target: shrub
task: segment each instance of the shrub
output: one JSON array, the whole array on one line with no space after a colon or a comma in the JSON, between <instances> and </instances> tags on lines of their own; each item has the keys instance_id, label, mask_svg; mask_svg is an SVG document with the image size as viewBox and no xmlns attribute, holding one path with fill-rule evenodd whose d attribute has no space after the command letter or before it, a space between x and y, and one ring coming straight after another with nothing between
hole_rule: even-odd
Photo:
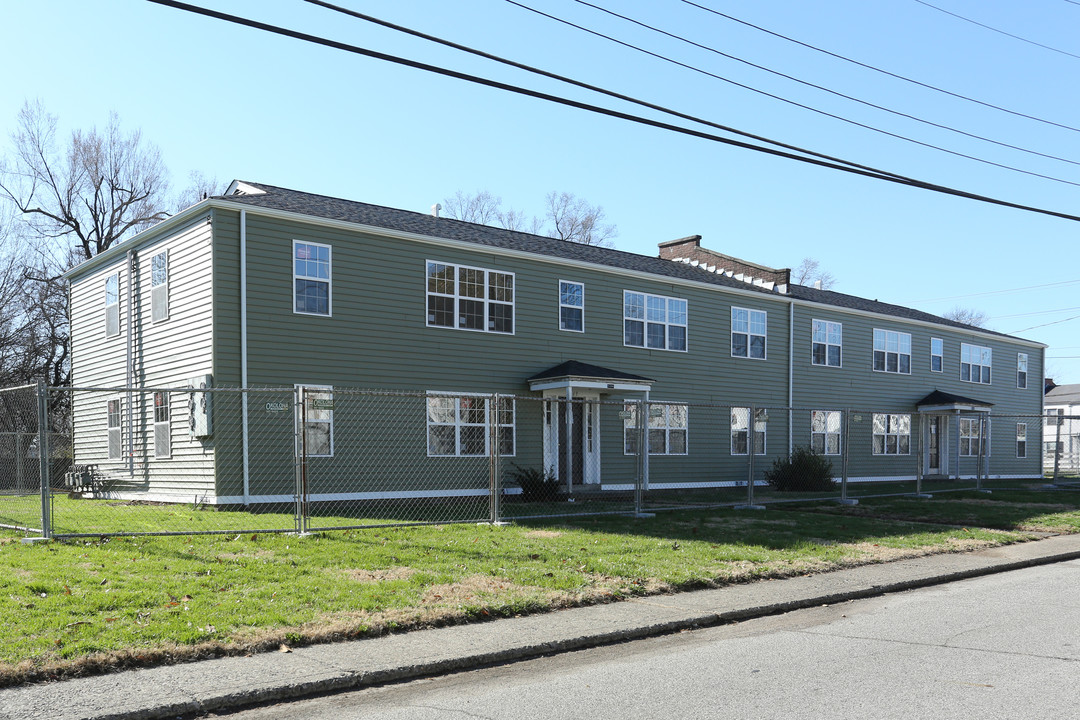
<instances>
[{"instance_id":1,"label":"shrub","mask_svg":"<svg viewBox=\"0 0 1080 720\"><path fill-rule=\"evenodd\" d=\"M796 447L788 458L780 458L775 460L771 468L765 471L764 478L771 487L778 491L796 491L800 492L827 491L835 489L832 464L826 457L814 453L807 447Z\"/></svg>"},{"instance_id":2,"label":"shrub","mask_svg":"<svg viewBox=\"0 0 1080 720\"><path fill-rule=\"evenodd\" d=\"M522 493L522 499L527 502L547 501L556 500L558 493L559 483L552 470L545 471L535 468L523 468L515 464L510 475L510 480L520 486Z\"/></svg>"}]
</instances>

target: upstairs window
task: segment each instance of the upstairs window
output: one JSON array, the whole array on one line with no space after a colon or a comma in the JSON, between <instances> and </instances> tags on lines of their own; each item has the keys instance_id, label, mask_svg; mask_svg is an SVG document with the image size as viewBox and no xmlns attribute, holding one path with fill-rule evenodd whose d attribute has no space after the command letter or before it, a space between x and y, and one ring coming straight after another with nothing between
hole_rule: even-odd
<instances>
[{"instance_id":1,"label":"upstairs window","mask_svg":"<svg viewBox=\"0 0 1080 720\"><path fill-rule=\"evenodd\" d=\"M580 283L560 281L559 320L560 330L576 332L584 332L584 286Z\"/></svg>"},{"instance_id":2,"label":"upstairs window","mask_svg":"<svg viewBox=\"0 0 1080 720\"><path fill-rule=\"evenodd\" d=\"M748 455L750 407L732 407L731 412L731 434L730 455ZM754 430L753 435L755 455L764 455L766 451L766 431L767 413L764 408L756 408L755 413Z\"/></svg>"},{"instance_id":3,"label":"upstairs window","mask_svg":"<svg viewBox=\"0 0 1080 720\"><path fill-rule=\"evenodd\" d=\"M992 349L986 347L961 343L960 379L967 382L991 384Z\"/></svg>"},{"instance_id":4,"label":"upstairs window","mask_svg":"<svg viewBox=\"0 0 1080 720\"><path fill-rule=\"evenodd\" d=\"M911 335L907 333L874 329L873 334L873 371L904 374L910 374L911 352Z\"/></svg>"},{"instance_id":5,"label":"upstairs window","mask_svg":"<svg viewBox=\"0 0 1080 720\"><path fill-rule=\"evenodd\" d=\"M911 416L907 414L882 414L876 413L872 415L873 437L873 455L910 455Z\"/></svg>"},{"instance_id":6,"label":"upstairs window","mask_svg":"<svg viewBox=\"0 0 1080 720\"><path fill-rule=\"evenodd\" d=\"M679 351L687 351L687 300L628 291L624 291L624 345L630 346Z\"/></svg>"},{"instance_id":7,"label":"upstairs window","mask_svg":"<svg viewBox=\"0 0 1080 720\"><path fill-rule=\"evenodd\" d=\"M427 326L432 327L442 327L493 333L514 334L514 274L432 261L427 261Z\"/></svg>"},{"instance_id":8,"label":"upstairs window","mask_svg":"<svg viewBox=\"0 0 1080 720\"><path fill-rule=\"evenodd\" d=\"M300 314L331 316L331 246L297 241L293 241L294 312Z\"/></svg>"},{"instance_id":9,"label":"upstairs window","mask_svg":"<svg viewBox=\"0 0 1080 720\"><path fill-rule=\"evenodd\" d=\"M933 372L943 372L943 340L939 338L931 338L930 345L931 349L930 356L930 370Z\"/></svg>"},{"instance_id":10,"label":"upstairs window","mask_svg":"<svg viewBox=\"0 0 1080 720\"><path fill-rule=\"evenodd\" d=\"M767 321L767 315L765 311L752 310L744 308L731 307L731 356L758 359L766 359Z\"/></svg>"},{"instance_id":11,"label":"upstairs window","mask_svg":"<svg viewBox=\"0 0 1080 720\"><path fill-rule=\"evenodd\" d=\"M1028 356L1026 353L1018 353L1017 358L1017 388L1022 389L1027 389L1027 384Z\"/></svg>"},{"instance_id":12,"label":"upstairs window","mask_svg":"<svg viewBox=\"0 0 1080 720\"><path fill-rule=\"evenodd\" d=\"M119 286L119 274L115 273L106 277L104 291L105 319L105 331L106 337L111 337L119 335L120 329Z\"/></svg>"},{"instance_id":13,"label":"upstairs window","mask_svg":"<svg viewBox=\"0 0 1080 720\"><path fill-rule=\"evenodd\" d=\"M834 367L841 367L842 355L842 324L828 321L812 320L812 364Z\"/></svg>"},{"instance_id":14,"label":"upstairs window","mask_svg":"<svg viewBox=\"0 0 1080 720\"><path fill-rule=\"evenodd\" d=\"M153 256L151 260L151 319L154 323L169 319L169 281L168 252L164 251Z\"/></svg>"}]
</instances>

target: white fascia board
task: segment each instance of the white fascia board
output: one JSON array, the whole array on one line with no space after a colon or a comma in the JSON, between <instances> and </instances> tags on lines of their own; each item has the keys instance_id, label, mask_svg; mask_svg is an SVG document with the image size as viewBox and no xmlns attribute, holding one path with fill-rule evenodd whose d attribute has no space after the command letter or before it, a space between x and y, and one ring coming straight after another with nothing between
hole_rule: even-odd
<instances>
[{"instance_id":1,"label":"white fascia board","mask_svg":"<svg viewBox=\"0 0 1080 720\"><path fill-rule=\"evenodd\" d=\"M950 404L948 405L922 406L917 409L920 414L930 414L946 412L979 412L992 413L992 406L976 405L968 405Z\"/></svg>"},{"instance_id":2,"label":"white fascia board","mask_svg":"<svg viewBox=\"0 0 1080 720\"><path fill-rule=\"evenodd\" d=\"M226 199L212 198L201 202L157 225L145 232L159 231L164 224L192 215L194 210L208 207L235 211L246 210L249 215L257 215L338 229L364 232L375 235L425 244L523 259L566 267L582 268L618 276L700 289L715 292L722 292L785 304L789 302L808 307L827 308L839 313L886 319L890 321L936 329L946 329L1037 348L1047 348L1046 344L1009 336L986 333L976 329L962 329L940 324L798 299L776 293L764 293L680 278L666 276L583 261L560 258L523 251L477 244L472 242L441 238L347 221L329 219L301 213L259 207ZM132 242L142 236L138 235L126 242Z\"/></svg>"},{"instance_id":3,"label":"white fascia board","mask_svg":"<svg viewBox=\"0 0 1080 720\"><path fill-rule=\"evenodd\" d=\"M651 383L642 382L638 383L630 382L607 382L596 380L588 380L573 378L561 378L539 381L530 383L530 390L535 392L543 390L573 388L641 392L648 392L651 388Z\"/></svg>"}]
</instances>

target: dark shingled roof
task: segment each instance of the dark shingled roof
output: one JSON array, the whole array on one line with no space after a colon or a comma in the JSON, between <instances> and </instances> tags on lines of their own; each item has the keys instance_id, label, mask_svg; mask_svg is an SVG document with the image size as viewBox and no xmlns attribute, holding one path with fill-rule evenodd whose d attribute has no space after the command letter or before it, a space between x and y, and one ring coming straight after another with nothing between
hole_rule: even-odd
<instances>
[{"instance_id":1,"label":"dark shingled roof","mask_svg":"<svg viewBox=\"0 0 1080 720\"><path fill-rule=\"evenodd\" d=\"M993 403L973 399L945 392L939 390L935 390L916 403L916 407L924 406L945 405L953 404L979 406L993 406Z\"/></svg>"},{"instance_id":2,"label":"dark shingled roof","mask_svg":"<svg viewBox=\"0 0 1080 720\"><path fill-rule=\"evenodd\" d=\"M246 185L266 192L261 194L220 196L225 200L254 207L285 211L321 218L360 224L393 230L582 262L750 291L777 298L790 297L809 302L942 325L964 330L972 330L1007 337L1011 336L949 320L925 312L836 292L791 284L786 295L687 264L618 250L587 245L453 219L287 189L243 180Z\"/></svg>"},{"instance_id":3,"label":"dark shingled roof","mask_svg":"<svg viewBox=\"0 0 1080 720\"><path fill-rule=\"evenodd\" d=\"M1064 385L1057 385L1047 392L1045 396L1047 404L1080 404L1080 384L1066 384Z\"/></svg>"},{"instance_id":4,"label":"dark shingled roof","mask_svg":"<svg viewBox=\"0 0 1080 720\"><path fill-rule=\"evenodd\" d=\"M570 377L578 377L608 380L626 380L642 382L655 382L654 380L640 376L599 366L572 360L560 364L549 369L536 374L526 380L529 381Z\"/></svg>"}]
</instances>

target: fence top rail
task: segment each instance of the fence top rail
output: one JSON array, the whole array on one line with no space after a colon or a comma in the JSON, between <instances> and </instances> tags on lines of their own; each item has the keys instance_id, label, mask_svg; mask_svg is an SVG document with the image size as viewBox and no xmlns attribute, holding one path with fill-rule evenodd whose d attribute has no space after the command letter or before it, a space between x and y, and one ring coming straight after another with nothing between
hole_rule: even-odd
<instances>
[{"instance_id":1,"label":"fence top rail","mask_svg":"<svg viewBox=\"0 0 1080 720\"><path fill-rule=\"evenodd\" d=\"M37 386L36 382L35 384L29 384L17 386L4 387L0 387L0 393L12 392L17 391L31 389L35 389Z\"/></svg>"}]
</instances>

